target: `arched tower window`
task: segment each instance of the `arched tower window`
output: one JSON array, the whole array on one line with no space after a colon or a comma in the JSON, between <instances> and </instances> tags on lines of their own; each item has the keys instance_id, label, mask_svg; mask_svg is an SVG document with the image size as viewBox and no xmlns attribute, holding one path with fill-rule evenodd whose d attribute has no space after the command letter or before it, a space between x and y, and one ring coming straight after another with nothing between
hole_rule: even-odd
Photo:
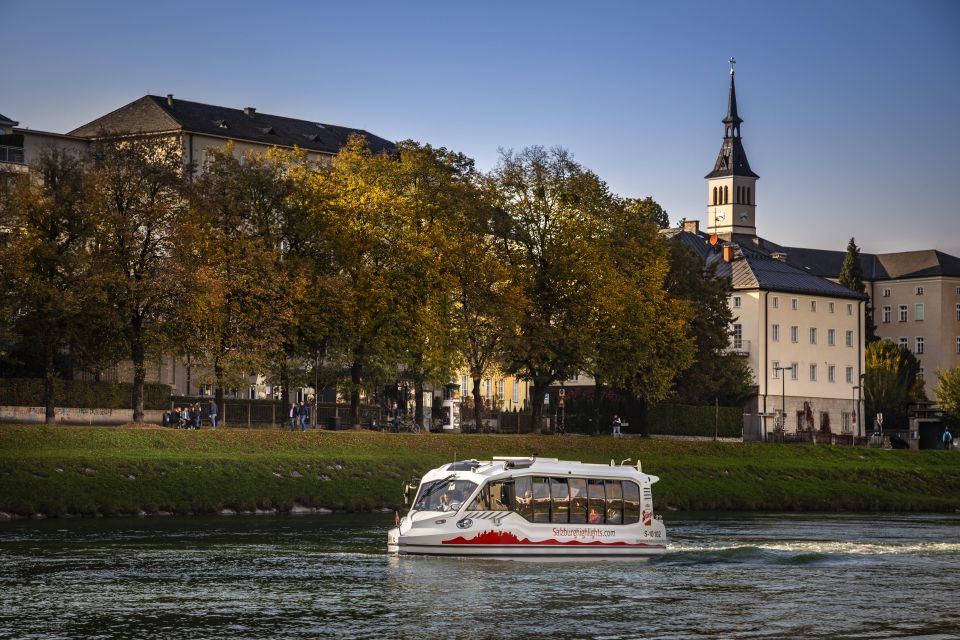
<instances>
[{"instance_id":1,"label":"arched tower window","mask_svg":"<svg viewBox=\"0 0 960 640\"><path fill-rule=\"evenodd\" d=\"M750 187L746 187L746 200L747 204L753 204L751 197L752 196Z\"/></svg>"},{"instance_id":2,"label":"arched tower window","mask_svg":"<svg viewBox=\"0 0 960 640\"><path fill-rule=\"evenodd\" d=\"M716 186L714 186L713 191L713 197L712 204L717 206L718 202L718 190Z\"/></svg>"},{"instance_id":3,"label":"arched tower window","mask_svg":"<svg viewBox=\"0 0 960 640\"><path fill-rule=\"evenodd\" d=\"M736 189L736 196L735 203L742 203L743 201L743 187L741 186L737 186Z\"/></svg>"},{"instance_id":4,"label":"arched tower window","mask_svg":"<svg viewBox=\"0 0 960 640\"><path fill-rule=\"evenodd\" d=\"M723 188L723 203L726 204L729 202L729 195L728 186L725 185Z\"/></svg>"}]
</instances>

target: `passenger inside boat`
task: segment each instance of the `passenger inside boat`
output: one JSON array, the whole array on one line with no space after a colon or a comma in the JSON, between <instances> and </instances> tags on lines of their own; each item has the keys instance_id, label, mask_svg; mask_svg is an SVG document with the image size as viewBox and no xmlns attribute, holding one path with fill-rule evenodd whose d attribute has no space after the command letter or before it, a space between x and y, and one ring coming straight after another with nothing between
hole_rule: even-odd
<instances>
[{"instance_id":1,"label":"passenger inside boat","mask_svg":"<svg viewBox=\"0 0 960 640\"><path fill-rule=\"evenodd\" d=\"M448 479L423 483L414 502L413 511L451 511L458 510L462 505L464 500L468 498L476 488L477 484L466 480Z\"/></svg>"}]
</instances>

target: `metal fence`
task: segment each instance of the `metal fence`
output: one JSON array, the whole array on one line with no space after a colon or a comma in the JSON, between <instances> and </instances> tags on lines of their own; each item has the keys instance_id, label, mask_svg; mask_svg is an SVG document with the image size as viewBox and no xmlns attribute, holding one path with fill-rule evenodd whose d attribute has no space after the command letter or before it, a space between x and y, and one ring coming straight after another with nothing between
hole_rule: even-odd
<instances>
[{"instance_id":1,"label":"metal fence","mask_svg":"<svg viewBox=\"0 0 960 640\"><path fill-rule=\"evenodd\" d=\"M225 398L219 410L219 424L226 426L256 428L289 427L289 405L281 401ZM327 403L309 404L310 414L310 427L330 429L350 428L350 405ZM201 408L201 420L204 425L209 424L209 407L212 396L170 396L170 402L172 407L199 404ZM382 408L377 405L360 405L360 425L365 428L380 429L384 423Z\"/></svg>"}]
</instances>

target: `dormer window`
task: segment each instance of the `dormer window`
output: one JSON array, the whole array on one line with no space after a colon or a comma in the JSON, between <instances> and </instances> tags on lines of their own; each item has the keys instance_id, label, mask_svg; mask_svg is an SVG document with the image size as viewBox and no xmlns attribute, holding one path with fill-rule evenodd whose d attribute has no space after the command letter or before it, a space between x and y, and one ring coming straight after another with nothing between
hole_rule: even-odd
<instances>
[{"instance_id":1,"label":"dormer window","mask_svg":"<svg viewBox=\"0 0 960 640\"><path fill-rule=\"evenodd\" d=\"M215 120L214 123L218 128L225 129L230 129L229 125L226 120L220 119L219 120Z\"/></svg>"},{"instance_id":2,"label":"dormer window","mask_svg":"<svg viewBox=\"0 0 960 640\"><path fill-rule=\"evenodd\" d=\"M263 134L272 135L276 135L276 133L273 127L265 127L260 129L260 130Z\"/></svg>"}]
</instances>

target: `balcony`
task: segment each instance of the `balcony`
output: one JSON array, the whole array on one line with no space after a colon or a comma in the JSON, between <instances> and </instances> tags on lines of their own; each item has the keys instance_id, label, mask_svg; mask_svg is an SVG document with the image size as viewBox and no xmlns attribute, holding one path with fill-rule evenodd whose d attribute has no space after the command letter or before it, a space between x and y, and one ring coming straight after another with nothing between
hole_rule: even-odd
<instances>
[{"instance_id":1,"label":"balcony","mask_svg":"<svg viewBox=\"0 0 960 640\"><path fill-rule=\"evenodd\" d=\"M0 162L18 164L24 164L24 149L21 147L8 146L4 145L0 145Z\"/></svg>"},{"instance_id":2,"label":"balcony","mask_svg":"<svg viewBox=\"0 0 960 640\"><path fill-rule=\"evenodd\" d=\"M751 341L735 337L730 340L728 347L725 350L726 353L744 357L749 356L750 351Z\"/></svg>"}]
</instances>

